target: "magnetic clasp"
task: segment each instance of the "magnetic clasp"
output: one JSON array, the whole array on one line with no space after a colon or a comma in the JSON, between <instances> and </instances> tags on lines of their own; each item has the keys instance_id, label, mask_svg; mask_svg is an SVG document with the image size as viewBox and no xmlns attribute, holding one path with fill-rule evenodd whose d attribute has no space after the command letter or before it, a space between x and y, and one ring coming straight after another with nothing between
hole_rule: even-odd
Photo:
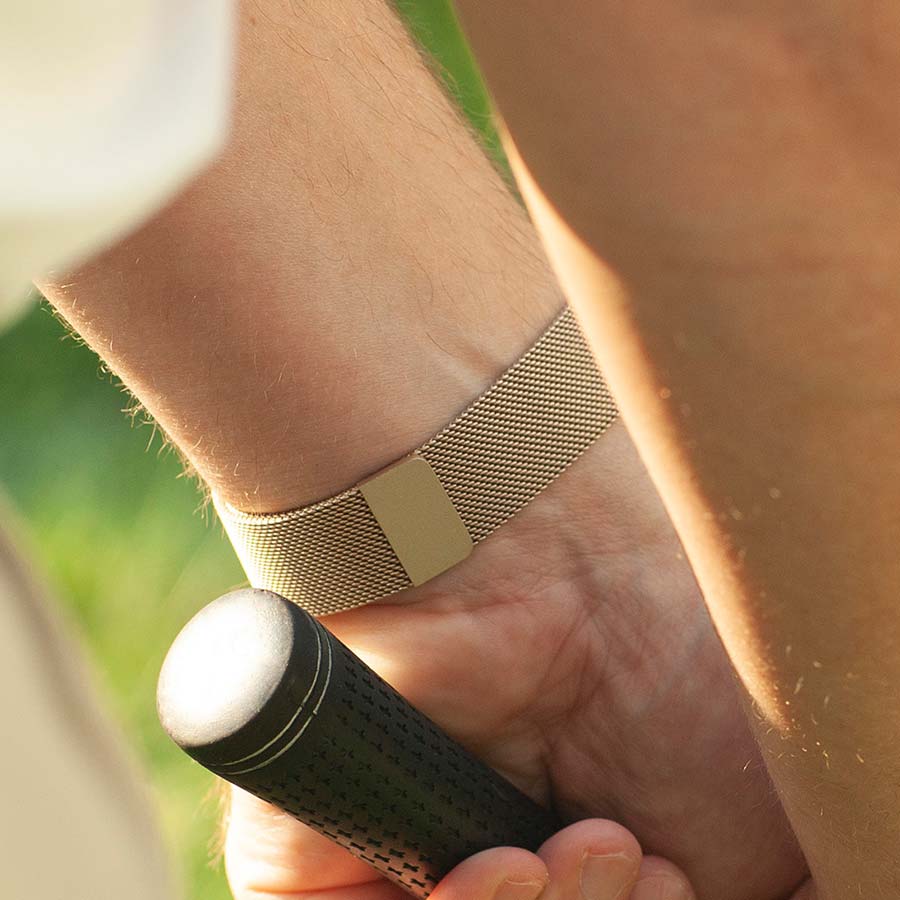
<instances>
[{"instance_id":1,"label":"magnetic clasp","mask_svg":"<svg viewBox=\"0 0 900 900\"><path fill-rule=\"evenodd\" d=\"M362 483L358 487L414 586L423 584L465 559L473 550L473 541L434 470L423 457L413 456L389 467Z\"/></svg>"}]
</instances>

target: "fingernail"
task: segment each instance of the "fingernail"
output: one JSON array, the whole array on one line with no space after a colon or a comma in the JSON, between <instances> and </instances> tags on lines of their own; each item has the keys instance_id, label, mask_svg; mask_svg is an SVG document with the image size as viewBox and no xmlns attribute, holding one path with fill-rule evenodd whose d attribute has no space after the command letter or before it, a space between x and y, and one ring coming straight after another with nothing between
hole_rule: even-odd
<instances>
[{"instance_id":1,"label":"fingernail","mask_svg":"<svg viewBox=\"0 0 900 900\"><path fill-rule=\"evenodd\" d=\"M691 895L687 886L681 879L657 876L644 879L635 885L630 900L688 900Z\"/></svg>"},{"instance_id":2,"label":"fingernail","mask_svg":"<svg viewBox=\"0 0 900 900\"><path fill-rule=\"evenodd\" d=\"M599 855L586 854L583 859L580 877L580 886L583 900L618 900L623 897L630 886L636 869L635 860L627 855L621 854Z\"/></svg>"},{"instance_id":3,"label":"fingernail","mask_svg":"<svg viewBox=\"0 0 900 900\"><path fill-rule=\"evenodd\" d=\"M546 886L546 882L538 881L523 881L507 880L502 883L497 890L494 896L494 900L538 900Z\"/></svg>"}]
</instances>

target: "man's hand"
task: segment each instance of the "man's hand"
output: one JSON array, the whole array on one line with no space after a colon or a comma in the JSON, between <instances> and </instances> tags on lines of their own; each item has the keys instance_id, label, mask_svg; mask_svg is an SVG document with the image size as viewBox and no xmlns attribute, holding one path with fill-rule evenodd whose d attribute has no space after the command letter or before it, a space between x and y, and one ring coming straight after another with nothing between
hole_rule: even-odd
<instances>
[{"instance_id":1,"label":"man's hand","mask_svg":"<svg viewBox=\"0 0 900 900\"><path fill-rule=\"evenodd\" d=\"M670 859L684 870L703 899L777 900L800 881L804 870L739 706L732 679L677 541L620 424L616 426L531 506L487 540L466 563L431 583L381 603L326 618L330 629L445 730L541 802L555 805L566 821L603 814L619 822L636 834L646 852ZM368 869L271 809L238 794L229 844L230 872L272 872L273 863L295 890L324 889L313 874L325 871L340 884L372 876Z\"/></svg>"}]
</instances>

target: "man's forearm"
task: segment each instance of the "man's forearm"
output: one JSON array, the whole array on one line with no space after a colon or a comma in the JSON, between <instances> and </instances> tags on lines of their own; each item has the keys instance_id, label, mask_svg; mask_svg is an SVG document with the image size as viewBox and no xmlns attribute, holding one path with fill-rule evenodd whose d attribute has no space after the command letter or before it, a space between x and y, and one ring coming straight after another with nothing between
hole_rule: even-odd
<instances>
[{"instance_id":1,"label":"man's forearm","mask_svg":"<svg viewBox=\"0 0 900 900\"><path fill-rule=\"evenodd\" d=\"M360 0L349 14L343 1L326 0L301 6L269 0L243 8L235 132L225 157L172 207L96 262L46 287L51 300L131 388L218 494L240 508L259 511L283 510L332 494L406 453L436 432L496 378L537 337L563 302L524 215L427 68L393 10L381 0Z\"/></svg>"},{"instance_id":2,"label":"man's forearm","mask_svg":"<svg viewBox=\"0 0 900 900\"><path fill-rule=\"evenodd\" d=\"M724 641L754 702L758 729L825 898L894 897L900 888L895 846L900 826L895 800L896 759L900 560L900 429L897 424L898 337L897 267L896 162L900 141L894 121L897 17L884 3L867 3L864 16L836 4L763 5L756 13L732 4L643 4L625 8L576 0L560 5L459 1L515 146L515 167L562 280L584 319L627 421L685 542Z\"/></svg>"}]
</instances>

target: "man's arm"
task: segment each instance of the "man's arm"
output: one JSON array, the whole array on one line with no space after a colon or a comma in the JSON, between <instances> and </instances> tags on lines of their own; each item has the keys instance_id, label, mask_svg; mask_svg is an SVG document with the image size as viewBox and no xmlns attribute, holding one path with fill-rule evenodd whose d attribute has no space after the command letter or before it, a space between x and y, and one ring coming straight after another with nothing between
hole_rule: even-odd
<instances>
[{"instance_id":1,"label":"man's arm","mask_svg":"<svg viewBox=\"0 0 900 900\"><path fill-rule=\"evenodd\" d=\"M900 682L900 433L897 386L900 381L900 266L897 262L900 131L897 126L900 26L896 4L599 3L575 0L560 4L458 1L507 126L518 177L566 288L584 320L633 434L684 540L721 635L753 702L753 719L824 898L897 897L900 886L896 849L900 834L897 687Z\"/></svg>"},{"instance_id":2,"label":"man's arm","mask_svg":"<svg viewBox=\"0 0 900 900\"><path fill-rule=\"evenodd\" d=\"M388 3L370 0L347 7L345 0L267 1L244 8L235 136L224 161L176 204L120 247L49 288L50 297L135 392L220 496L241 509L275 511L327 497L408 452L451 420L531 344L563 303L525 216L433 78ZM616 424L532 504L441 579L329 620L333 630L439 724L542 802L553 802L566 819L586 819L613 811L645 847L678 863L702 895L730 900L787 895L806 871L740 710L725 661L672 528L622 426ZM372 878L369 870L269 809L253 821L241 805L229 859L252 879L263 868L296 891L325 890ZM571 859L588 859L595 848L583 842Z\"/></svg>"},{"instance_id":3,"label":"man's arm","mask_svg":"<svg viewBox=\"0 0 900 900\"><path fill-rule=\"evenodd\" d=\"M454 417L529 346L562 306L562 297L526 218L424 63L400 20L383 0L354 3L352 28L344 2L246 4L243 12L234 134L224 158L153 223L92 264L46 288L54 304L127 384L220 496L243 510L269 512L292 508L335 493L419 445Z\"/></svg>"}]
</instances>

